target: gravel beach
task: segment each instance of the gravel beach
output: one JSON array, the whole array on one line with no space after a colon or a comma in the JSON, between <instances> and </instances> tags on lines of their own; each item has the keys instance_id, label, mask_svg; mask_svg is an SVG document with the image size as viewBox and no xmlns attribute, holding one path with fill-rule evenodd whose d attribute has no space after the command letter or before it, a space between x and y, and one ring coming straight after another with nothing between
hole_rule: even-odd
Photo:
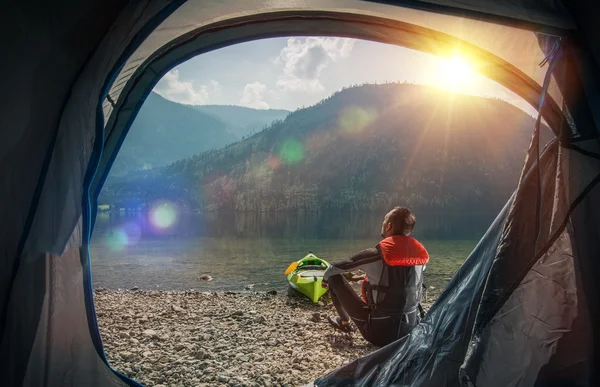
<instances>
[{"instance_id":1,"label":"gravel beach","mask_svg":"<svg viewBox=\"0 0 600 387\"><path fill-rule=\"evenodd\" d=\"M337 332L327 323L327 316L335 314L333 305L314 304L305 298L286 294L247 292L242 293L228 292L122 291L98 289L94 294L99 326L108 360L113 368L147 386L301 386L341 366L378 349L361 338L358 332L349 336Z\"/></svg>"}]
</instances>

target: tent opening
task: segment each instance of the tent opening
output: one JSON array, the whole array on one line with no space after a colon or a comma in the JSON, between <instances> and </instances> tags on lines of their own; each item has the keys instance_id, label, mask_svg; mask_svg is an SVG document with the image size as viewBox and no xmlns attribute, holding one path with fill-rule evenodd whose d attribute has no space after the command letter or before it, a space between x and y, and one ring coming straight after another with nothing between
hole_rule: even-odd
<instances>
[{"instance_id":1,"label":"tent opening","mask_svg":"<svg viewBox=\"0 0 600 387\"><path fill-rule=\"evenodd\" d=\"M289 264L311 252L332 263L377 244L383 215L397 204L412 208L418 220L414 236L424 243L433 257L425 272L425 308L429 309L513 193L535 121L536 110L513 92L476 72L476 66L458 51L445 58L385 43L341 37L293 37L264 39L230 46L195 57L169 70L149 93L122 145L98 199L98 213L90 247L98 324L110 365L143 385L235 381L243 382L308 383L342 361L347 363L378 349L358 336L350 340L335 334L325 318L335 312L327 294L316 304L293 289L282 273ZM308 365L305 354L313 347L324 353L318 365ZM346 276L359 293L362 280L359 270ZM542 127L545 143L554 137L550 128Z\"/></svg>"}]
</instances>

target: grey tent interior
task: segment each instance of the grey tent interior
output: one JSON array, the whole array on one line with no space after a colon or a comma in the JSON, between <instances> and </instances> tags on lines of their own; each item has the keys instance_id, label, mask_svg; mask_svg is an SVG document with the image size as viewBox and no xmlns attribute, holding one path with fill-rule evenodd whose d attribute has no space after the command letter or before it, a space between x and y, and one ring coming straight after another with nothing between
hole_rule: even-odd
<instances>
[{"instance_id":1,"label":"grey tent interior","mask_svg":"<svg viewBox=\"0 0 600 387\"><path fill-rule=\"evenodd\" d=\"M156 0L137 1L101 0L46 2L32 1L4 2L0 16L0 87L2 94L0 121L0 214L0 384L6 386L118 386L138 384L114 371L106 361L95 317L88 246L95 217L95 200L132 121L148 93L166 71L193 56L239 42L269 37L297 35L342 36L373 40L443 56L457 44L464 46L481 73L506 87L534 106L557 137L542 147L536 129L514 194L420 325L410 335L314 381L314 385L401 386L599 386L600 308L600 226L600 39L599 7L596 1L526 0L415 0L371 2L351 0L293 1L178 1Z\"/></svg>"}]
</instances>

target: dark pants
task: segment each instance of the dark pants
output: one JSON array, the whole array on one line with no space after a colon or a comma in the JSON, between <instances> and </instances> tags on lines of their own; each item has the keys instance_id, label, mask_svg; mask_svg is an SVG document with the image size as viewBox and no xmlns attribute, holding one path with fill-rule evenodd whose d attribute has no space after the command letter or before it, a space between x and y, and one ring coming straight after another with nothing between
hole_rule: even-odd
<instances>
[{"instance_id":1,"label":"dark pants","mask_svg":"<svg viewBox=\"0 0 600 387\"><path fill-rule=\"evenodd\" d=\"M328 279L329 290L334 305L338 313L342 319L347 321L351 319L356 325L364 338L371 343L377 346L384 346L408 334L416 326L419 321L419 311L413 313L396 316L391 316L380 313L376 310L369 312L367 305L359 296L342 275L335 275Z\"/></svg>"}]
</instances>

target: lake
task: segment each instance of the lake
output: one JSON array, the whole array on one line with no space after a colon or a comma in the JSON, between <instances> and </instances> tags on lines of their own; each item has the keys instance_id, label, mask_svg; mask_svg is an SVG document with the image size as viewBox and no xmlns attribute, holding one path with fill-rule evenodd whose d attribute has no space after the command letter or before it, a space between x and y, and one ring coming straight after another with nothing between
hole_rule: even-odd
<instances>
[{"instance_id":1,"label":"lake","mask_svg":"<svg viewBox=\"0 0 600 387\"><path fill-rule=\"evenodd\" d=\"M224 290L241 291L249 284L254 284L254 290L284 290L287 286L283 272L291 262L300 259L310 251L329 262L339 261L363 249L374 246L378 243L383 213L326 214L299 213L237 213L179 214L169 207L165 211L152 213L114 214L99 213L92 236L91 253L93 281L95 287L128 289L136 285L142 289L179 290ZM467 257L493 220L494 215L461 215L417 214L417 224L413 235L423 243L430 253L430 262L425 272L425 283L432 288L430 294L438 294ZM197 278L203 274L210 274L214 280L206 282Z\"/></svg>"}]
</instances>

